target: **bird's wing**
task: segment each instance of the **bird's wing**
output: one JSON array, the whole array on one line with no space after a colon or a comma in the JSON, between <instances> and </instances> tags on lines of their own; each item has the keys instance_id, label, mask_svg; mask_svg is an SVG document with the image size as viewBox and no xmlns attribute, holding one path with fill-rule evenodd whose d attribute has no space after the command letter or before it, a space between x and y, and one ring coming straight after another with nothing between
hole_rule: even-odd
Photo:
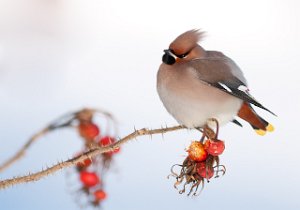
<instances>
[{"instance_id":1,"label":"bird's wing","mask_svg":"<svg viewBox=\"0 0 300 210\"><path fill-rule=\"evenodd\" d=\"M231 59L224 56L225 57L211 57L196 59L193 60L188 63L189 69L192 69L199 80L209 85L219 89L229 94L241 99L246 102L250 103L275 115L274 113L265 107L260 103L252 96L250 95L246 80L243 75L240 69Z\"/></svg>"}]
</instances>

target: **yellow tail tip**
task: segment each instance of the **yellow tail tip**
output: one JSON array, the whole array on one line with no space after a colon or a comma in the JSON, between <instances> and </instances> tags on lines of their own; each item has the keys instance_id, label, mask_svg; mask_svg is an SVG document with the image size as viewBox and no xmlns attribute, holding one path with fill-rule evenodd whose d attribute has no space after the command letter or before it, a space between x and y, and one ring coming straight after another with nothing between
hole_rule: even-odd
<instances>
[{"instance_id":1,"label":"yellow tail tip","mask_svg":"<svg viewBox=\"0 0 300 210\"><path fill-rule=\"evenodd\" d=\"M269 124L268 125L266 128L267 131L269 132L273 132L275 128L274 127L273 125Z\"/></svg>"},{"instance_id":2,"label":"yellow tail tip","mask_svg":"<svg viewBox=\"0 0 300 210\"><path fill-rule=\"evenodd\" d=\"M266 131L265 131L261 129L258 129L254 131L257 133L257 134L262 136L266 134Z\"/></svg>"}]
</instances>

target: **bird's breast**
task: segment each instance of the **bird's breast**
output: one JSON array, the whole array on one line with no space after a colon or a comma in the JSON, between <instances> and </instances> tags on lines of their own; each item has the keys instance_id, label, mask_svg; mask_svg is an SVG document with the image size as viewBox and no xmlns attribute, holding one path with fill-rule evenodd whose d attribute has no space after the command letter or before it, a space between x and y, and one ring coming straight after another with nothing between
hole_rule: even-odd
<instances>
[{"instance_id":1,"label":"bird's breast","mask_svg":"<svg viewBox=\"0 0 300 210\"><path fill-rule=\"evenodd\" d=\"M223 124L233 119L233 118L237 113L241 106L242 100L234 97L216 88L209 86L197 78L193 73L192 69L180 69L172 68L161 64L157 77L157 90L161 100L167 110L179 123L191 128L196 127L202 127L211 118L216 118L220 124Z\"/></svg>"}]
</instances>

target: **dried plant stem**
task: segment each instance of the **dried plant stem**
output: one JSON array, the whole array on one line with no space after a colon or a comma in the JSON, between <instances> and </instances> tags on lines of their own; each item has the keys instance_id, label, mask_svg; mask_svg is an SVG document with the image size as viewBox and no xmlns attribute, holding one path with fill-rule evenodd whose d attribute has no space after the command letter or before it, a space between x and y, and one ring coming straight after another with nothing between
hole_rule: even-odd
<instances>
[{"instance_id":1,"label":"dried plant stem","mask_svg":"<svg viewBox=\"0 0 300 210\"><path fill-rule=\"evenodd\" d=\"M34 135L18 150L15 154L3 163L0 166L0 173L2 172L19 160L24 156L29 147L41 137L50 131L53 131L60 128L70 127L71 126L73 121L76 119L76 115L84 113L94 114L97 113L102 115L110 119L114 122L114 127L116 123L116 121L113 116L109 113L105 111L99 109L95 109L85 108L84 109L74 112L68 113L62 116L50 124L45 128ZM114 130L117 130L116 126Z\"/></svg>"},{"instance_id":2,"label":"dried plant stem","mask_svg":"<svg viewBox=\"0 0 300 210\"><path fill-rule=\"evenodd\" d=\"M137 137L146 135L161 134L168 132L175 131L186 127L179 125L179 126L169 127L157 129L148 129L144 128L139 130L136 130L132 133L126 136L115 143L109 146L103 147L98 147L94 148L87 152L77 157L64 161L46 169L39 172L23 176L15 177L11 179L7 179L0 182L0 190L14 185L35 181L54 173L62 169L73 166L80 162L83 162L85 159L94 157L98 155L106 152L113 151L117 148L131 140ZM25 149L30 146L30 145L39 135L43 135L47 130L43 130L40 134L31 138L33 139L27 147L28 142L23 148ZM23 154L20 150L20 157ZM15 155L16 159L17 161L17 155Z\"/></svg>"},{"instance_id":3,"label":"dried plant stem","mask_svg":"<svg viewBox=\"0 0 300 210\"><path fill-rule=\"evenodd\" d=\"M18 160L22 158L24 155L26 151L37 139L46 134L49 130L48 126L47 128L44 129L32 136L24 145L17 153L6 161L1 165L0 166L0 172L4 171L6 169Z\"/></svg>"}]
</instances>

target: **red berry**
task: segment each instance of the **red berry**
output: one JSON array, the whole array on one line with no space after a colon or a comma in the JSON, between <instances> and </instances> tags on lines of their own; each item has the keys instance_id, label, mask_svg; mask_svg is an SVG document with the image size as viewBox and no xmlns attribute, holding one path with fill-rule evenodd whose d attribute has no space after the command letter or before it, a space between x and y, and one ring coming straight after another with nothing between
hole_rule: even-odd
<instances>
[{"instance_id":1,"label":"red berry","mask_svg":"<svg viewBox=\"0 0 300 210\"><path fill-rule=\"evenodd\" d=\"M92 187L98 184L99 182L100 184L100 180L97 174L93 172L81 171L80 174L80 179L84 186L87 187Z\"/></svg>"},{"instance_id":2,"label":"red berry","mask_svg":"<svg viewBox=\"0 0 300 210\"><path fill-rule=\"evenodd\" d=\"M115 138L109 136L105 136L101 138L99 142L99 145L102 146L107 146L116 142ZM115 150L111 152L107 152L106 154L110 154L111 155L115 153L118 153L120 150L120 148L116 148Z\"/></svg>"},{"instance_id":3,"label":"red berry","mask_svg":"<svg viewBox=\"0 0 300 210\"><path fill-rule=\"evenodd\" d=\"M106 199L107 195L106 192L100 189L98 191L97 189L94 193L94 196L96 201L100 201Z\"/></svg>"},{"instance_id":4,"label":"red berry","mask_svg":"<svg viewBox=\"0 0 300 210\"><path fill-rule=\"evenodd\" d=\"M206 163L204 162L199 162L201 163L197 163L196 170L197 168L197 173L202 177L208 179L212 178L214 174L214 171L212 167L206 167Z\"/></svg>"},{"instance_id":5,"label":"red berry","mask_svg":"<svg viewBox=\"0 0 300 210\"><path fill-rule=\"evenodd\" d=\"M188 153L189 158L192 160L199 162L206 160L208 155L206 149L205 151L204 146L201 142L195 141L193 141L189 147L187 151Z\"/></svg>"},{"instance_id":6,"label":"red berry","mask_svg":"<svg viewBox=\"0 0 300 210\"><path fill-rule=\"evenodd\" d=\"M92 161L90 158L85 159L83 162L81 162L77 163L77 167L84 168L85 168L91 165Z\"/></svg>"},{"instance_id":7,"label":"red berry","mask_svg":"<svg viewBox=\"0 0 300 210\"><path fill-rule=\"evenodd\" d=\"M92 140L97 136L99 135L100 131L97 125L91 122L83 122L85 123L80 123L78 127L80 135L87 140Z\"/></svg>"},{"instance_id":8,"label":"red berry","mask_svg":"<svg viewBox=\"0 0 300 210\"><path fill-rule=\"evenodd\" d=\"M92 164L92 159L88 158L85 159L81 162L79 162L76 164L78 172L79 171L80 171L84 170ZM84 153L82 152L78 152L75 156L75 158L77 158Z\"/></svg>"},{"instance_id":9,"label":"red berry","mask_svg":"<svg viewBox=\"0 0 300 210\"><path fill-rule=\"evenodd\" d=\"M114 154L115 152L115 154L120 152L120 147L116 148L113 152Z\"/></svg>"},{"instance_id":10,"label":"red berry","mask_svg":"<svg viewBox=\"0 0 300 210\"><path fill-rule=\"evenodd\" d=\"M219 140L207 140L205 143L205 148L208 153L209 154L213 156L217 156L222 154L225 148L225 145L223 141Z\"/></svg>"},{"instance_id":11,"label":"red berry","mask_svg":"<svg viewBox=\"0 0 300 210\"><path fill-rule=\"evenodd\" d=\"M99 142L100 145L103 146L107 146L115 142L115 139L113 137L107 136L105 136L101 138Z\"/></svg>"}]
</instances>

